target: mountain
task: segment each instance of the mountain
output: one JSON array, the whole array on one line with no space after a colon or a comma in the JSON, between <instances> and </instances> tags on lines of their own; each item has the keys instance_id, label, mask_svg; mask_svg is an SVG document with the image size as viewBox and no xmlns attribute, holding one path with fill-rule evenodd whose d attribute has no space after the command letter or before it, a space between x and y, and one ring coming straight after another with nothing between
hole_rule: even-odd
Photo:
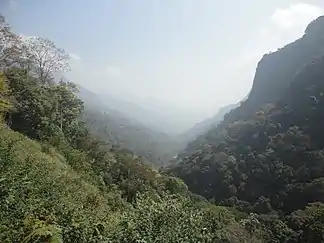
<instances>
[{"instance_id":1,"label":"mountain","mask_svg":"<svg viewBox=\"0 0 324 243\"><path fill-rule=\"evenodd\" d=\"M203 115L196 111L194 112L189 108L178 107L161 101L157 99L148 97L146 98L137 97L133 95L119 96L112 94L107 93L103 94L98 94L101 99L108 107L113 108L128 116L131 120L132 119L136 120L140 122L144 125L153 129L173 135L177 135L192 127L198 120Z\"/></svg>"},{"instance_id":2,"label":"mountain","mask_svg":"<svg viewBox=\"0 0 324 243\"><path fill-rule=\"evenodd\" d=\"M127 99L111 94L100 95L101 100L109 107L119 111L124 114L126 114L129 119L136 120L140 122L144 125L153 129L163 132L170 133L174 133L175 129L171 128L174 126L169 122L168 122L164 115L157 111L153 109L148 107L148 105L144 106L139 104L139 102L127 100Z\"/></svg>"},{"instance_id":3,"label":"mountain","mask_svg":"<svg viewBox=\"0 0 324 243\"><path fill-rule=\"evenodd\" d=\"M94 93L79 85L78 86L79 91L78 95L85 105L84 119L88 125L91 132L105 141L110 143L114 147L118 147L131 151L137 155L143 157L156 166L160 166L167 162L177 154L185 145L178 140L176 136L169 135L169 134L160 130L156 127L149 126L142 123L128 113L122 113L127 111L126 109L121 107L122 102L116 99L110 98L110 102L107 103L108 97L104 102L101 97ZM132 110L132 106L127 102L125 102L125 106Z\"/></svg>"},{"instance_id":4,"label":"mountain","mask_svg":"<svg viewBox=\"0 0 324 243\"><path fill-rule=\"evenodd\" d=\"M241 219L251 220L248 216L238 218L239 214L229 208L214 205L203 198L188 191L187 187L180 179L163 174L147 164L144 159L129 151L115 149L108 146L110 140L103 141L90 131L97 131L99 135L111 129L112 120L125 125L122 130L132 136L136 127L140 136L144 134L138 123L134 122L134 126L129 125L132 121L122 121L119 112L107 109L94 94L84 89L78 95L76 85L70 82L56 82L51 79L43 79L41 75L30 75L23 65L7 66L5 62L0 75L0 242L42 242L61 243L148 242L164 243L181 242L261 242L268 230L259 230L251 235ZM0 14L0 40L6 40L6 34L14 35L6 25L4 19ZM95 124L85 124L86 112L96 112L89 115ZM10 59L19 61L19 53L10 52ZM148 138L144 136L135 138L139 144ZM51 53L64 51L51 48ZM152 131L145 130L151 138ZM99 114L104 116L104 121L100 120ZM83 102L78 96L85 96ZM87 111L83 108L86 102Z\"/></svg>"},{"instance_id":5,"label":"mountain","mask_svg":"<svg viewBox=\"0 0 324 243\"><path fill-rule=\"evenodd\" d=\"M196 139L199 135L203 135L205 133L213 127L217 126L223 119L225 115L233 109L234 109L240 105L238 104L231 104L220 108L218 112L212 117L201 122L197 123L191 128L182 134L183 139L187 142L190 142Z\"/></svg>"},{"instance_id":6,"label":"mountain","mask_svg":"<svg viewBox=\"0 0 324 243\"><path fill-rule=\"evenodd\" d=\"M320 17L311 23L307 28L303 37L273 53L264 56L257 67L252 89L247 100L226 115L224 121L191 143L187 147L177 158L177 163L169 167L168 172L183 179L190 190L222 205L230 206L247 213L256 213L267 219L280 219L282 223L272 225L278 237L283 237L276 240L274 235L271 242L324 242L324 224L322 220L324 215L324 131L323 127L324 115L324 17ZM281 227L291 229L291 233L287 235L280 230Z\"/></svg>"},{"instance_id":7,"label":"mountain","mask_svg":"<svg viewBox=\"0 0 324 243\"><path fill-rule=\"evenodd\" d=\"M143 159L127 151L111 150L100 140L90 132L88 126L82 120L83 107L82 102L76 95L75 85L68 83L43 83L38 78L29 76L26 70L18 68L7 68L4 73L0 73L0 216L0 242L50 242L55 243L122 242L154 242L167 243L180 242L186 239L193 242L259 242L267 231L260 231L251 235L237 218L237 213L228 208L215 206L203 198L189 192L186 186L180 179L161 174L145 163Z\"/></svg>"},{"instance_id":8,"label":"mountain","mask_svg":"<svg viewBox=\"0 0 324 243\"><path fill-rule=\"evenodd\" d=\"M205 133L212 127L220 123L228 112L240 105L238 104L231 104L223 107L212 117L194 125L194 126L184 132L179 132L175 133L174 131L177 126L175 121L167 120L167 117L171 117L172 109L161 104L157 101L151 101L150 109L131 101L111 95L99 95L78 84L79 91L78 95L85 104L85 119L89 126L97 128L91 131L103 139L112 143L112 145L116 145L134 152L138 155L143 156L155 165L163 165L178 154L186 145ZM163 115L157 110L164 111L171 113Z\"/></svg>"},{"instance_id":9,"label":"mountain","mask_svg":"<svg viewBox=\"0 0 324 243\"><path fill-rule=\"evenodd\" d=\"M303 37L289 44L275 52L265 55L258 64L252 88L247 103L251 108L258 107L263 104L275 102L281 97L290 85L294 78L300 70L311 62L315 57L321 57L324 53L324 46L323 42L324 38L323 30L324 22L324 17L320 17L312 22L306 29Z\"/></svg>"}]
</instances>

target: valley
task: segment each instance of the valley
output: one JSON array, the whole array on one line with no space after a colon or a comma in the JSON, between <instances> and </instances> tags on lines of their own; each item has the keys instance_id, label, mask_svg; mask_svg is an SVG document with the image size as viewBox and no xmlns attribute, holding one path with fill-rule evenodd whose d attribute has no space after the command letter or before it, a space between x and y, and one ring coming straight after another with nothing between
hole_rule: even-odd
<instances>
[{"instance_id":1,"label":"valley","mask_svg":"<svg viewBox=\"0 0 324 243\"><path fill-rule=\"evenodd\" d=\"M50 242L54 243L85 242L129 242L166 243L170 242L287 243L303 243L324 242L324 54L324 15L309 23L302 37L273 52L264 55L257 65L252 86L248 96L240 102L222 107L215 115L190 127L191 120L180 129L181 121L169 110L158 105L132 103L126 99L96 93L64 77L57 78L57 74L69 65L69 55L50 40L40 37L20 38L13 30L2 15L0 21L0 201L0 242Z\"/></svg>"}]
</instances>

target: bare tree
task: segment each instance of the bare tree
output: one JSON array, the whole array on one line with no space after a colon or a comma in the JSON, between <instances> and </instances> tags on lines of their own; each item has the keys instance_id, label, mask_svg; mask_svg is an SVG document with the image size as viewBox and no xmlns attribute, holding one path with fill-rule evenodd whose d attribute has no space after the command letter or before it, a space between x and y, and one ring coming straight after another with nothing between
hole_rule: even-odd
<instances>
[{"instance_id":1,"label":"bare tree","mask_svg":"<svg viewBox=\"0 0 324 243\"><path fill-rule=\"evenodd\" d=\"M12 66L12 65L16 64L20 61L22 42L21 43L21 38L16 35L11 31L10 27L3 16L0 13L0 67L1 69Z\"/></svg>"},{"instance_id":2,"label":"bare tree","mask_svg":"<svg viewBox=\"0 0 324 243\"><path fill-rule=\"evenodd\" d=\"M57 47L53 42L47 39L39 37L29 37L24 39L23 48L24 57L28 62L28 69L38 76L42 83L46 83L50 81L53 77L53 73L61 72L70 71L69 56L63 49Z\"/></svg>"}]
</instances>

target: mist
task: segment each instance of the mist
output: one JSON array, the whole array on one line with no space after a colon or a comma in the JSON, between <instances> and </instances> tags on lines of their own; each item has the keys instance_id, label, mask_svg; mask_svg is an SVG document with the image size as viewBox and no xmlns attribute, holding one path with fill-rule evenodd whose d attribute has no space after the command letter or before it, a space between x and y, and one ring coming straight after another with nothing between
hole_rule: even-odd
<instances>
[{"instance_id":1,"label":"mist","mask_svg":"<svg viewBox=\"0 0 324 243\"><path fill-rule=\"evenodd\" d=\"M301 37L306 26L311 20L324 13L324 3L320 1L275 0L270 2L234 1L148 1L135 2L131 1L55 1L46 4L39 0L30 2L15 0L1 1L0 5L16 33L28 36L46 36L70 53L71 59L72 71L64 75L70 80L97 94L108 107L119 111L145 124L169 133L182 133L197 123L215 115L221 107L230 104L236 104L245 97L250 91L256 66L263 54L275 50L286 43Z\"/></svg>"}]
</instances>

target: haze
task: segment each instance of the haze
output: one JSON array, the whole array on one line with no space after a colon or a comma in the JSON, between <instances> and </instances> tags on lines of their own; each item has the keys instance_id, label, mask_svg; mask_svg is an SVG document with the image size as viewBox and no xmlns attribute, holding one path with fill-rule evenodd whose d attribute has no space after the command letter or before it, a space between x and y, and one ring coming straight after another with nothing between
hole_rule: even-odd
<instances>
[{"instance_id":1,"label":"haze","mask_svg":"<svg viewBox=\"0 0 324 243\"><path fill-rule=\"evenodd\" d=\"M157 111L185 130L195 123L215 114L219 108L225 105L237 103L247 95L251 87L256 65L263 54L276 49L300 37L309 22L324 13L324 4L322 0L306 1L282 0L263 1L249 0L163 0L158 1L144 0L139 1L67 0L46 1L42 0L1 0L0 7L15 32L23 35L47 37L71 54L72 70L66 77L104 97L113 95L138 104L149 110Z\"/></svg>"}]
</instances>

